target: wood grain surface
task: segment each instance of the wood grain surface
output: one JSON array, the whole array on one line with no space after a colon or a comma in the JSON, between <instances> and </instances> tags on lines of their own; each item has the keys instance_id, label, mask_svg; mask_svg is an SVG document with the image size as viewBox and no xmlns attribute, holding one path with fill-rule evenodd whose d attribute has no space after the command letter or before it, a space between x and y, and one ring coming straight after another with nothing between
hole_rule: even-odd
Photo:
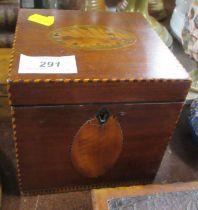
<instances>
[{"instance_id":1,"label":"wood grain surface","mask_svg":"<svg viewBox=\"0 0 198 210\"><path fill-rule=\"evenodd\" d=\"M44 75L39 75L41 79L67 79L68 77L72 79L84 79L105 78L110 79L115 78L119 79L124 78L128 78L159 79L188 79L188 76L175 57L163 43L156 33L152 30L146 20L139 13L121 13L99 12L66 11L64 10L41 10L21 9L18 18L18 24L16 34L16 41L12 73L10 77L11 80L19 79L23 80L28 79L38 79L38 75L18 74L19 57L21 53L34 56L57 56L74 54L76 57L78 68L78 74L64 75L57 74L53 75L48 74ZM56 44L48 37L50 33L56 29L64 28L73 25L90 25L111 27L125 31L133 34L137 39L136 44L116 50L112 50L96 51L97 50L85 51L67 48L63 45ZM53 26L48 27L35 23L31 22L27 20L28 16L34 13L37 13L45 15L53 15L56 21ZM52 50L48 50L49 46L53 46Z\"/></svg>"},{"instance_id":2,"label":"wood grain surface","mask_svg":"<svg viewBox=\"0 0 198 210\"><path fill-rule=\"evenodd\" d=\"M89 120L82 125L74 138L71 149L71 158L73 165L77 171L86 177L98 177L105 174L108 170L114 166L118 160L122 150L123 140L122 128L121 128L119 123L115 117L110 116L106 119L107 121L102 124L98 121L97 116Z\"/></svg>"},{"instance_id":3,"label":"wood grain surface","mask_svg":"<svg viewBox=\"0 0 198 210\"><path fill-rule=\"evenodd\" d=\"M11 165L6 162L11 162L15 167L14 149L11 134L10 123L0 124L0 129L1 139L0 143L1 147L1 156L0 160L3 167L3 171L6 172L6 178L3 183L4 183L3 188L4 192L3 197L2 209L8 210L19 209L36 209L41 210L45 209L52 210L56 209L69 210L91 210L90 192L88 191L57 194L33 196L15 196L10 193L5 195L5 191L9 188L13 191L16 187L16 183L13 183L14 178L11 176L16 176L15 170L9 169L8 165ZM191 140L190 129L188 123L188 108L186 108L183 113L179 123L176 130L174 137L166 151L160 168L157 174L155 181L157 183L167 183L183 181L188 182L186 181L198 180L197 165L197 156L198 150ZM173 47L173 51L177 58L183 65L188 72L197 66L184 52L180 44L174 39ZM167 27L169 25L169 21L175 2L174 0L167 0L164 1L167 12L169 16L164 22ZM5 160L4 155L8 161Z\"/></svg>"},{"instance_id":4,"label":"wood grain surface","mask_svg":"<svg viewBox=\"0 0 198 210\"><path fill-rule=\"evenodd\" d=\"M16 42L11 74L9 80L12 105L64 104L87 103L118 103L122 102L183 101L190 84L188 75L175 57L150 27L146 20L140 14L132 13L127 13L89 12L54 10L26 10L22 9L19 13L18 24L16 34ZM116 49L102 50L93 49L91 50L82 50L70 48L51 40L49 36L54 30L66 27L72 25L91 25L105 27L111 27L133 34L137 39L135 43L125 47ZM78 74L18 74L19 58L21 53L26 55L35 56L52 56L75 55L77 64ZM36 12L45 15L54 15L56 20L53 26L45 27L39 24L33 23L27 20L28 16ZM43 83L42 79L48 81ZM65 39L69 39L66 35ZM33 80L37 80L36 84Z\"/></svg>"},{"instance_id":5,"label":"wood grain surface","mask_svg":"<svg viewBox=\"0 0 198 210\"><path fill-rule=\"evenodd\" d=\"M19 159L19 165L21 184L23 192L31 192L38 191L42 189L49 189L66 187L66 190L77 189L96 186L107 185L112 185L123 182L127 183L137 181L144 182L143 180L153 179L156 173L168 142L174 128L182 103L161 103L156 104L106 104L105 106L113 116L117 117L123 132L123 147L122 152L116 164L102 176L97 178L88 178L81 176L72 165L70 154L74 136L75 136L81 126L88 120L94 117L101 108L101 105L79 105L28 107L14 107L16 127L16 135L17 151ZM114 143L111 148L114 149Z\"/></svg>"},{"instance_id":6,"label":"wood grain surface","mask_svg":"<svg viewBox=\"0 0 198 210\"><path fill-rule=\"evenodd\" d=\"M14 51L9 81L9 88L13 113L13 120L14 136L19 166L19 184L23 192L65 188L70 190L102 185L133 181L152 179L155 175L172 132L190 84L189 76L177 60L150 27L146 21L140 14L120 13L116 14L105 12L90 12L54 10L29 10L21 9L19 14ZM77 172L82 166L78 160L72 156L74 168L71 159L71 146L73 142L73 138L83 124L95 116L97 111L105 105L116 118L117 117L123 130L123 150L117 162L112 168L105 172L103 176L91 179L82 176ZM79 73L66 75L60 74L18 74L19 58L20 53L35 56L43 55L56 56L75 54ZM78 38L81 44L90 45L101 43L100 37L107 39L114 34L120 35L115 37L122 37L124 41L131 34L136 37L136 41L118 49L108 49L98 50L97 46L88 50L65 46L63 39L69 41ZM50 28L27 20L33 11L45 15L54 15L55 23ZM84 29L81 25L87 25L98 35L90 40L83 37ZM111 162L104 167L110 168L116 160L111 161L111 153L107 151L105 163ZM63 28L74 24L76 29L68 35ZM61 39L60 43L53 42L50 37L53 32ZM107 145L112 144L112 149L114 149L112 141L108 140ZM107 27L111 27L112 33L108 33ZM114 155L118 159L118 151Z\"/></svg>"}]
</instances>

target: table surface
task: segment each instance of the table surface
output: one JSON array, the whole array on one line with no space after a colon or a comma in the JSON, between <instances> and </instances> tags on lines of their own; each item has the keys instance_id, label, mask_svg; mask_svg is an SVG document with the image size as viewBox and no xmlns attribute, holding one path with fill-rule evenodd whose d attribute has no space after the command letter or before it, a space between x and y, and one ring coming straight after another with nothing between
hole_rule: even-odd
<instances>
[{"instance_id":1,"label":"table surface","mask_svg":"<svg viewBox=\"0 0 198 210\"><path fill-rule=\"evenodd\" d=\"M2 122L0 125L0 133L2 134L0 144L0 164L5 174L3 178L5 181L7 191L3 193L2 209L9 210L30 210L35 209L39 210L45 209L52 210L50 209L73 210L92 210L90 191L76 192L57 194L46 195L30 196L25 197L14 195L12 190L13 186L16 186L16 177L12 174L15 174L14 164L15 158L14 149L9 148L14 148L11 136L10 122ZM186 104L182 113L172 140L168 146L162 162L155 179L153 183L164 183L185 182L198 180L198 147L192 142L190 129L188 123L188 116L189 108ZM175 39L173 47L173 52L178 59L188 71L194 69L196 65L194 61L184 54L183 50L180 44ZM164 24L168 25L171 13L174 6L174 0L165 0L165 5L168 11L169 17L164 22Z\"/></svg>"}]
</instances>

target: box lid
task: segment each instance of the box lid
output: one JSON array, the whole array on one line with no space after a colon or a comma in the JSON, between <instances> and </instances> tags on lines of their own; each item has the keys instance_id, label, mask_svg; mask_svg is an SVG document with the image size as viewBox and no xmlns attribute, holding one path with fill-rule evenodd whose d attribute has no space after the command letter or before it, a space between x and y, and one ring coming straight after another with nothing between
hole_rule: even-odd
<instances>
[{"instance_id":1,"label":"box lid","mask_svg":"<svg viewBox=\"0 0 198 210\"><path fill-rule=\"evenodd\" d=\"M10 57L11 49L9 48L0 48L0 97L7 97L8 93L7 95L7 82L6 82L8 75L8 71L9 67Z\"/></svg>"},{"instance_id":2,"label":"box lid","mask_svg":"<svg viewBox=\"0 0 198 210\"><path fill-rule=\"evenodd\" d=\"M19 13L15 39L12 63L10 74L8 81L12 105L72 104L91 103L145 102L163 102L184 101L186 95L190 84L190 80L188 75L169 49L163 43L158 36L150 27L147 22L140 14L132 13L85 12L81 11L53 10L33 10L21 9ZM67 56L74 55L76 60L77 69L77 73L69 74L18 74L20 54L31 56ZM35 13L46 16L54 16L54 22L50 27L27 20L29 16Z\"/></svg>"}]
</instances>

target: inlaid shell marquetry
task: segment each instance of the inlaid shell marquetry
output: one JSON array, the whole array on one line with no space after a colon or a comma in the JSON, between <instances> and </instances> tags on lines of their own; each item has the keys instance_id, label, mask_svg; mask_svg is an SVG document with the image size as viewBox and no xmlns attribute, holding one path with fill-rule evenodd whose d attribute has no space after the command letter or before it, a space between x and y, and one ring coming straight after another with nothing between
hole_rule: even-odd
<instances>
[{"instance_id":1,"label":"inlaid shell marquetry","mask_svg":"<svg viewBox=\"0 0 198 210\"><path fill-rule=\"evenodd\" d=\"M115 117L110 116L105 124L102 125L98 123L98 121L96 117L89 120L82 126L76 135L73 142L71 152L71 157L74 168L83 176L92 178L100 176L106 173L109 169L113 167L117 161L120 155L122 150L123 138L122 131L119 123Z\"/></svg>"},{"instance_id":2,"label":"inlaid shell marquetry","mask_svg":"<svg viewBox=\"0 0 198 210\"><path fill-rule=\"evenodd\" d=\"M123 30L111 28L111 27L92 25L74 25L67 27L58 29L50 33L50 39L51 39L57 43L69 48L79 49L92 50L96 50L115 49L128 46L132 44L136 41L136 36L132 33L127 32Z\"/></svg>"}]
</instances>

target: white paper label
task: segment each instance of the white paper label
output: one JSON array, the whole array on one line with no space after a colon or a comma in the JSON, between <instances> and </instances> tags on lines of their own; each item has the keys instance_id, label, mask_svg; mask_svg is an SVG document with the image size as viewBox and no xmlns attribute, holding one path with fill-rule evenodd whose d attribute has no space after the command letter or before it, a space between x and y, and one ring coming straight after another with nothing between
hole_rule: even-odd
<instances>
[{"instance_id":1,"label":"white paper label","mask_svg":"<svg viewBox=\"0 0 198 210\"><path fill-rule=\"evenodd\" d=\"M21 54L20 57L20 61L19 66L18 73L23 74L70 74L77 73L77 69L75 56L74 55L70 56L50 57L46 56L28 56Z\"/></svg>"}]
</instances>

